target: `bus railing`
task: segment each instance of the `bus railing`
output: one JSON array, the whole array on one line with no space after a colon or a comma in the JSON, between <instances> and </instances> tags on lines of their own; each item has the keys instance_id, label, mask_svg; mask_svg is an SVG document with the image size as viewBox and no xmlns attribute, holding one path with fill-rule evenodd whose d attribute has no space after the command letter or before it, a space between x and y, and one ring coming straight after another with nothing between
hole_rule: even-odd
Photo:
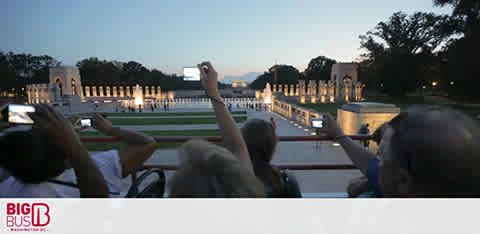
<instances>
[{"instance_id":1,"label":"bus railing","mask_svg":"<svg viewBox=\"0 0 480 234\"><path fill-rule=\"evenodd\" d=\"M185 142L191 139L203 139L212 142L221 142L223 139L219 136L154 136L155 140L159 143L164 142ZM331 137L325 136L278 136L279 141L284 142L289 142L310 141L331 141L335 140ZM82 142L118 142L119 139L112 137L81 137ZM353 140L371 140L372 138L371 136L363 135L348 135Z\"/></svg>"},{"instance_id":2,"label":"bus railing","mask_svg":"<svg viewBox=\"0 0 480 234\"><path fill-rule=\"evenodd\" d=\"M351 164L281 164L276 166L281 169L294 170L354 170L359 169ZM185 142L191 139L201 139L213 142L221 142L223 139L219 136L154 136L155 140L159 143L164 142ZM280 142L292 142L315 141L333 141L333 138L326 136L280 136L278 138ZM139 171L154 168L164 170L176 170L179 165L163 164L148 164L139 169ZM82 142L101 142L105 143L112 142L118 142L119 139L111 137L81 137ZM370 140L373 138L369 135L348 135L353 140ZM132 172L132 182L136 180L136 174Z\"/></svg>"}]
</instances>

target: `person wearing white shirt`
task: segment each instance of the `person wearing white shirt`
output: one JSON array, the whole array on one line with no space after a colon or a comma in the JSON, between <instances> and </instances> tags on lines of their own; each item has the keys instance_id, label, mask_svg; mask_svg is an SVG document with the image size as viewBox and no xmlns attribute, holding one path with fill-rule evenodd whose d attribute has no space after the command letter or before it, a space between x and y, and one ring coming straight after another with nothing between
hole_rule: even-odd
<instances>
[{"instance_id":1,"label":"person wearing white shirt","mask_svg":"<svg viewBox=\"0 0 480 234\"><path fill-rule=\"evenodd\" d=\"M28 132L18 133L9 133L0 140L2 152L0 163L0 197L81 197L81 180L68 157L58 152L59 148L69 148L70 144L65 144L61 147L45 138L43 132L35 128ZM122 151L112 150L93 154L89 158L99 170L107 186L107 194L111 197L121 197L128 191L129 182L126 177L141 167L145 160L149 158L156 148L156 142L152 137L139 133L112 127L111 123L99 114L93 114L92 126L105 135L112 136L126 143L127 147Z\"/></svg>"},{"instance_id":2,"label":"person wearing white shirt","mask_svg":"<svg viewBox=\"0 0 480 234\"><path fill-rule=\"evenodd\" d=\"M83 147L70 122L59 113L49 106L43 105L36 105L36 112L28 114L35 122L31 131L22 131L10 132L5 135L0 137L0 164L2 168L0 171L0 197L30 197L35 193L27 194L30 188L34 187L49 179L60 175L64 170L67 163L72 168L71 173L75 175L78 189L78 196L83 197L108 197L108 189L103 176L96 164L88 155L87 150ZM3 123L2 128L8 127L11 125ZM23 186L19 185L20 182Z\"/></svg>"}]
</instances>

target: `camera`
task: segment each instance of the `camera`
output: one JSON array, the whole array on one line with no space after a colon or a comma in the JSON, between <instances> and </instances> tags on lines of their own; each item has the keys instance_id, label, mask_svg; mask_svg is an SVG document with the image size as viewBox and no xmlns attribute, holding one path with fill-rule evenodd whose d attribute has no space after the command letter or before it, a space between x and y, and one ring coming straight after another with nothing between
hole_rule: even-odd
<instances>
[{"instance_id":1,"label":"camera","mask_svg":"<svg viewBox=\"0 0 480 234\"><path fill-rule=\"evenodd\" d=\"M92 120L89 118L84 118L86 119L81 119L80 122L81 127L91 127L92 125Z\"/></svg>"},{"instance_id":2,"label":"camera","mask_svg":"<svg viewBox=\"0 0 480 234\"><path fill-rule=\"evenodd\" d=\"M312 124L311 124L313 128L320 129L322 129L326 127L326 120L323 118L312 118Z\"/></svg>"}]
</instances>

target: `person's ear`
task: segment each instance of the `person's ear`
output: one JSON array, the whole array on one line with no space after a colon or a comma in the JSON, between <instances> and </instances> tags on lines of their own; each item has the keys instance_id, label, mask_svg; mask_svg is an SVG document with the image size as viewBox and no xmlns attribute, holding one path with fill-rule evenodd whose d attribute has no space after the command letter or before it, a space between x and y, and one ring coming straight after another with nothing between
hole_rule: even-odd
<instances>
[{"instance_id":1,"label":"person's ear","mask_svg":"<svg viewBox=\"0 0 480 234\"><path fill-rule=\"evenodd\" d=\"M400 195L407 195L412 193L413 178L412 177L408 170L403 168L396 168L395 171L395 178L397 186L397 190Z\"/></svg>"}]
</instances>

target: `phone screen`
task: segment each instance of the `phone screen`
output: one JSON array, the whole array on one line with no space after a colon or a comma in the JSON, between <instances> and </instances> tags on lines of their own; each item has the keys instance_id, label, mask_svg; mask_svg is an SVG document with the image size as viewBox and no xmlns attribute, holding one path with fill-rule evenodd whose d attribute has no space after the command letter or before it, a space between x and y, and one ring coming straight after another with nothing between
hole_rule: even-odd
<instances>
[{"instance_id":1,"label":"phone screen","mask_svg":"<svg viewBox=\"0 0 480 234\"><path fill-rule=\"evenodd\" d=\"M196 67L184 67L184 81L200 81L200 72L198 68Z\"/></svg>"},{"instance_id":2,"label":"phone screen","mask_svg":"<svg viewBox=\"0 0 480 234\"><path fill-rule=\"evenodd\" d=\"M312 127L315 128L322 128L324 127L324 123L323 119L313 119L312 122Z\"/></svg>"},{"instance_id":3,"label":"phone screen","mask_svg":"<svg viewBox=\"0 0 480 234\"><path fill-rule=\"evenodd\" d=\"M35 108L33 106L25 105L10 104L9 106L8 104L8 122L12 123L21 124L32 124L35 122L26 114L29 113L35 112Z\"/></svg>"},{"instance_id":4,"label":"phone screen","mask_svg":"<svg viewBox=\"0 0 480 234\"><path fill-rule=\"evenodd\" d=\"M91 119L81 119L80 123L82 127L91 127Z\"/></svg>"}]
</instances>

